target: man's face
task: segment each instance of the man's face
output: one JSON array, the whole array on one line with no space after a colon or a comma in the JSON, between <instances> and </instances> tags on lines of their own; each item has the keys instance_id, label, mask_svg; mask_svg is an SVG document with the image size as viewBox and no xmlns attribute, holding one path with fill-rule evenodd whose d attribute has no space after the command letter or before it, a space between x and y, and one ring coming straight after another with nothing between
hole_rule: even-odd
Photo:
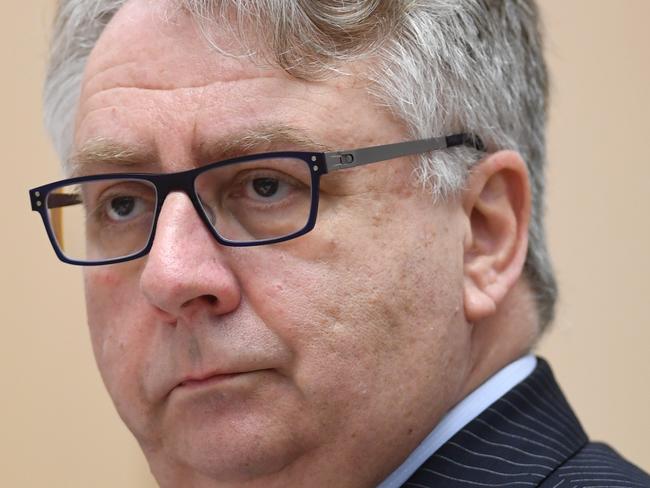
<instances>
[{"instance_id":1,"label":"man's face","mask_svg":"<svg viewBox=\"0 0 650 488\"><path fill-rule=\"evenodd\" d=\"M186 195L172 192L164 202L152 252L145 258L118 265L87 268L85 275L89 323L96 358L106 385L122 418L138 439L159 481L213 478L232 482L257 479L266 487L292 469L328 473L326 466L358 467L347 479L379 482L371 476L386 475L413 449L457 398L467 371L469 333L462 309L464 213L457 202L436 204L412 182L412 162L396 160L323 176L317 228L306 236L281 244L249 248L219 246L202 223ZM244 134L288 127L322 145L343 149L407 140L403 127L371 101L360 74L316 83L295 80L277 68L262 68L245 58L226 57L209 48L189 18L180 14L165 22L146 1L130 1L111 23L92 55L85 77L75 132L75 149L99 144L132 147L151 156L148 161L99 161L101 153L75 170L84 174L104 172L173 172L196 167L234 154L221 154L216 141L238 140ZM245 151L311 149L286 139L284 128ZM342 479L341 470L331 470L326 476Z\"/></svg>"}]
</instances>

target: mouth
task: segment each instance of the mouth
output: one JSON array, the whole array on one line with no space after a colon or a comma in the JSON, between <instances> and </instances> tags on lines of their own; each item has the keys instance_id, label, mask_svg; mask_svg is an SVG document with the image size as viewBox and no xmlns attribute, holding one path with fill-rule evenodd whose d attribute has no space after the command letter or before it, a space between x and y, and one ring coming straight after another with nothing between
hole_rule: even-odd
<instances>
[{"instance_id":1,"label":"mouth","mask_svg":"<svg viewBox=\"0 0 650 488\"><path fill-rule=\"evenodd\" d=\"M177 385L177 388L192 389L199 388L216 384L227 381L246 374L247 373L228 373L226 374L215 374L209 375L205 377L199 378L189 378L183 381Z\"/></svg>"},{"instance_id":2,"label":"mouth","mask_svg":"<svg viewBox=\"0 0 650 488\"><path fill-rule=\"evenodd\" d=\"M166 399L173 395L183 398L194 397L194 395L211 392L224 394L228 391L228 394L240 393L253 390L260 387L260 385L272 379L269 375L274 370L263 368L259 369L223 370L219 371L192 373L182 377L169 387L164 395Z\"/></svg>"}]
</instances>

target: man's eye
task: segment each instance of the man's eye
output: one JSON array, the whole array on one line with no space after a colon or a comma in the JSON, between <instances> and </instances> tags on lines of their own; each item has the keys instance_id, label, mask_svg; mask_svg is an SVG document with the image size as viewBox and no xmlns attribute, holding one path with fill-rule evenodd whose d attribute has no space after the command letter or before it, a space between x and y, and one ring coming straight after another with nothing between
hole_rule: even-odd
<instances>
[{"instance_id":1,"label":"man's eye","mask_svg":"<svg viewBox=\"0 0 650 488\"><path fill-rule=\"evenodd\" d=\"M120 196L109 199L105 204L105 211L108 218L114 221L126 221L134 218L140 215L146 210L146 206L143 201L139 198L131 196Z\"/></svg>"},{"instance_id":2,"label":"man's eye","mask_svg":"<svg viewBox=\"0 0 650 488\"><path fill-rule=\"evenodd\" d=\"M295 189L295 185L287 181L286 178L280 178L273 176L258 176L249 179L243 183L242 192L243 196L253 201L264 203L272 203L279 202L290 196Z\"/></svg>"},{"instance_id":3,"label":"man's eye","mask_svg":"<svg viewBox=\"0 0 650 488\"><path fill-rule=\"evenodd\" d=\"M255 193L261 197L268 198L273 196L277 194L280 187L280 181L274 178L257 178L252 181L252 187Z\"/></svg>"}]
</instances>

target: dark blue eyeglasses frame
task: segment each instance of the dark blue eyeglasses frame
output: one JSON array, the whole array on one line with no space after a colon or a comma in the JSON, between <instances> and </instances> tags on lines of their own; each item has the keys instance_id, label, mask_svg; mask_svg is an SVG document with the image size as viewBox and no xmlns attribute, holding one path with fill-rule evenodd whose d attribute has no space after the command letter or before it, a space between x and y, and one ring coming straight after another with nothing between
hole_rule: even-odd
<instances>
[{"instance_id":1,"label":"dark blue eyeglasses frame","mask_svg":"<svg viewBox=\"0 0 650 488\"><path fill-rule=\"evenodd\" d=\"M464 145L482 151L486 150L484 144L478 136L465 133L453 135L336 152L303 152L297 151L261 153L220 161L193 169L175 173L154 174L150 173L115 173L85 176L62 180L34 188L29 191L32 210L40 213L50 242L58 258L63 262L75 265L90 266L113 264L136 259L148 254L153 244L159 215L167 195L174 191L181 191L188 195L201 219L217 241L222 245L238 247L258 246L287 241L308 233L315 227L319 200L319 185L321 175L335 171L417 154ZM289 158L302 160L309 167L311 178L311 203L309 217L306 225L298 231L282 237L256 241L231 241L220 236L210 221L203 208L194 187L195 180L201 173L220 167L239 163L271 158ZM85 182L107 180L115 178L146 181L154 185L156 192L156 207L151 232L146 246L139 252L117 258L98 261L88 261L69 259L61 250L54 234L47 210L48 195L52 191L63 186L77 184Z\"/></svg>"}]
</instances>

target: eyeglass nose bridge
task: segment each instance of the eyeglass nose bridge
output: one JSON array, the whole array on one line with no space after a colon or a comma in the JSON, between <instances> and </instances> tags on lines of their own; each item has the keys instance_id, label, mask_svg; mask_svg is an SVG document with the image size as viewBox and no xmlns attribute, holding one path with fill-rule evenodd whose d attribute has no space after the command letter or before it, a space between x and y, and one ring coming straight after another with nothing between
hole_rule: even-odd
<instances>
[{"instance_id":1,"label":"eyeglass nose bridge","mask_svg":"<svg viewBox=\"0 0 650 488\"><path fill-rule=\"evenodd\" d=\"M176 192L182 192L189 198L200 219L209 231L215 238L218 242L223 243L224 241L210 221L196 191L194 186L196 178L201 172L194 169L185 172L153 175L150 180L156 188L156 207L154 220L151 231L150 240L146 248L147 252L152 248L158 224L158 220L164 204L169 194Z\"/></svg>"},{"instance_id":2,"label":"eyeglass nose bridge","mask_svg":"<svg viewBox=\"0 0 650 488\"><path fill-rule=\"evenodd\" d=\"M150 181L155 185L157 193L157 204L160 208L170 193L179 191L185 193L194 202L194 181L196 177L196 173L193 171L185 171L187 172L152 175Z\"/></svg>"}]
</instances>

